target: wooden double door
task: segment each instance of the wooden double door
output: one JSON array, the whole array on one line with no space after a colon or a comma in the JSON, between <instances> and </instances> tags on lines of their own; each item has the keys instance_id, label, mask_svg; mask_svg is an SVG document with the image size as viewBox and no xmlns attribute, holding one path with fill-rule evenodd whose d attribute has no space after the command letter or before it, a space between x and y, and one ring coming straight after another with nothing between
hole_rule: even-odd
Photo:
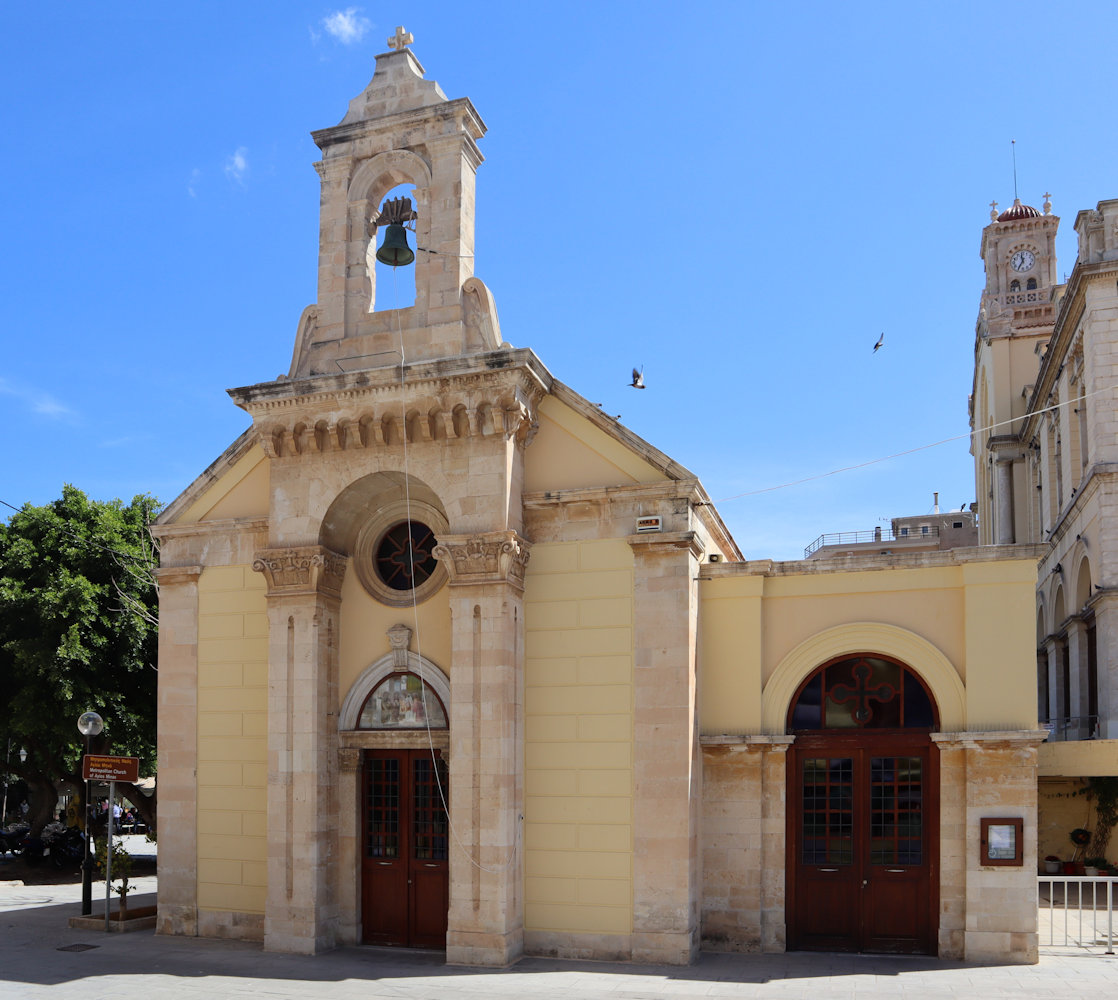
<instances>
[{"instance_id":1,"label":"wooden double door","mask_svg":"<svg viewBox=\"0 0 1118 1000\"><path fill-rule=\"evenodd\" d=\"M938 933L938 773L936 753L927 736L821 736L798 737L789 761L788 886L788 943L789 949L889 953L936 954Z\"/></svg>"},{"instance_id":2,"label":"wooden double door","mask_svg":"<svg viewBox=\"0 0 1118 1000\"><path fill-rule=\"evenodd\" d=\"M364 943L425 948L445 948L449 899L448 884L449 825L444 803L449 802L447 766L439 751L423 750L365 750L363 760L362 926Z\"/></svg>"}]
</instances>

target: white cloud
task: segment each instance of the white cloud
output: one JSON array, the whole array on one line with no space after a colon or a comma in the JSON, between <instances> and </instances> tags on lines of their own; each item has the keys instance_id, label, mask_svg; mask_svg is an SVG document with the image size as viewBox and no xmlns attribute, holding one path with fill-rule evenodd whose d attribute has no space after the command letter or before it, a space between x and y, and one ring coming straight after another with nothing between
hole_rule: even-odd
<instances>
[{"instance_id":1,"label":"white cloud","mask_svg":"<svg viewBox=\"0 0 1118 1000\"><path fill-rule=\"evenodd\" d=\"M5 380L0 379L0 394L11 396L27 404L33 413L53 418L66 418L74 415L74 411L48 394L34 388L13 385Z\"/></svg>"},{"instance_id":2,"label":"white cloud","mask_svg":"<svg viewBox=\"0 0 1118 1000\"><path fill-rule=\"evenodd\" d=\"M197 184L201 177L201 172L198 168L194 168L191 172L188 182L187 187L188 194L193 198L197 197L196 190Z\"/></svg>"},{"instance_id":3,"label":"white cloud","mask_svg":"<svg viewBox=\"0 0 1118 1000\"><path fill-rule=\"evenodd\" d=\"M349 7L342 11L336 11L330 14L322 20L322 25L326 32L336 40L347 46L361 41L372 26L369 20L358 13L360 8Z\"/></svg>"},{"instance_id":4,"label":"white cloud","mask_svg":"<svg viewBox=\"0 0 1118 1000\"><path fill-rule=\"evenodd\" d=\"M239 184L243 184L249 169L247 157L247 148L242 146L237 148L235 152L227 159L224 169L226 176Z\"/></svg>"}]
</instances>

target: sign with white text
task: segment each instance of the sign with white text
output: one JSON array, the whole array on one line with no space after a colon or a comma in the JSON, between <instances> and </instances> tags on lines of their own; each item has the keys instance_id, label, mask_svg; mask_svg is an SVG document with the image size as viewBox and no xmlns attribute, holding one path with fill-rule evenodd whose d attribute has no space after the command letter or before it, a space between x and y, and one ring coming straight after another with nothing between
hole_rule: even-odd
<instances>
[{"instance_id":1,"label":"sign with white text","mask_svg":"<svg viewBox=\"0 0 1118 1000\"><path fill-rule=\"evenodd\" d=\"M84 755L83 760L83 780L136 782L138 778L139 758L133 757L121 757L102 755Z\"/></svg>"}]
</instances>

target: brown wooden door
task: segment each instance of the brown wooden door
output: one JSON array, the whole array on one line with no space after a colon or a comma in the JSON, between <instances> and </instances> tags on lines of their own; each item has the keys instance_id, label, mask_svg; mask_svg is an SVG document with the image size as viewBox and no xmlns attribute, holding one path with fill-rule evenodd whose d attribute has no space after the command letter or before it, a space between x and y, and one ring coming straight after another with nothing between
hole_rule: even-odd
<instances>
[{"instance_id":1,"label":"brown wooden door","mask_svg":"<svg viewBox=\"0 0 1118 1000\"><path fill-rule=\"evenodd\" d=\"M930 954L936 953L936 893L938 800L934 753L926 737L884 737L858 740L834 736L797 738L789 774L789 948L811 950Z\"/></svg>"},{"instance_id":2,"label":"brown wooden door","mask_svg":"<svg viewBox=\"0 0 1118 1000\"><path fill-rule=\"evenodd\" d=\"M422 750L365 751L363 777L363 824L362 901L363 941L373 944L436 948L445 948L448 905L448 824L443 802L448 799L447 768L438 751Z\"/></svg>"}]
</instances>

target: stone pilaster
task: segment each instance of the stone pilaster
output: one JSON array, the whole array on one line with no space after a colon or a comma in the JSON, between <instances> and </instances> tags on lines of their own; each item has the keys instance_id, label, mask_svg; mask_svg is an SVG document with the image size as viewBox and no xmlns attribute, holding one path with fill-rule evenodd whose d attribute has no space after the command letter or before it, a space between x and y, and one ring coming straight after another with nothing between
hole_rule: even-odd
<instances>
[{"instance_id":1,"label":"stone pilaster","mask_svg":"<svg viewBox=\"0 0 1118 1000\"><path fill-rule=\"evenodd\" d=\"M198 583L201 566L161 567L157 572L160 595L159 606L159 682L157 716L159 736L160 875L157 933L197 935L197 783Z\"/></svg>"},{"instance_id":2,"label":"stone pilaster","mask_svg":"<svg viewBox=\"0 0 1118 1000\"><path fill-rule=\"evenodd\" d=\"M1088 684L1087 639L1085 624L1081 618L1073 617L1068 620L1066 626L1069 664L1068 693L1069 713L1072 721L1067 733L1067 739L1086 739L1091 737L1093 724L1088 718L1089 699Z\"/></svg>"},{"instance_id":3,"label":"stone pilaster","mask_svg":"<svg viewBox=\"0 0 1118 1000\"><path fill-rule=\"evenodd\" d=\"M1013 460L1000 455L995 463L996 475L995 493L996 501L996 519L997 544L1012 544L1015 540L1013 489Z\"/></svg>"},{"instance_id":4,"label":"stone pilaster","mask_svg":"<svg viewBox=\"0 0 1118 1000\"><path fill-rule=\"evenodd\" d=\"M337 703L337 626L345 558L319 545L258 551L252 568L266 575L269 628L268 765L268 883L265 917L265 950L312 954L335 946L340 897L331 880L337 877L338 807L336 784L338 738L332 709Z\"/></svg>"},{"instance_id":5,"label":"stone pilaster","mask_svg":"<svg viewBox=\"0 0 1118 1000\"><path fill-rule=\"evenodd\" d=\"M360 848L362 835L361 780L362 750L351 747L342 747L337 752L338 836L337 859L338 913L337 944L352 945L359 943L361 904L361 859Z\"/></svg>"},{"instance_id":6,"label":"stone pilaster","mask_svg":"<svg viewBox=\"0 0 1118 1000\"><path fill-rule=\"evenodd\" d=\"M723 952L782 952L785 948L786 780L786 752L795 737L703 736L701 742L703 750L702 891L702 944L705 949Z\"/></svg>"},{"instance_id":7,"label":"stone pilaster","mask_svg":"<svg viewBox=\"0 0 1118 1000\"><path fill-rule=\"evenodd\" d=\"M434 553L449 571L452 646L450 760L451 819L456 833L451 846L447 953L448 964L505 966L523 954L524 934L522 870L524 788L523 761L523 677L524 661L523 582L529 544L512 530L467 535L441 536Z\"/></svg>"},{"instance_id":8,"label":"stone pilaster","mask_svg":"<svg viewBox=\"0 0 1118 1000\"><path fill-rule=\"evenodd\" d=\"M702 789L698 731L696 659L698 559L702 551L692 531L629 536L634 554L634 678L635 784L632 960L687 965L698 953L700 928L699 915L702 875L698 836Z\"/></svg>"},{"instance_id":9,"label":"stone pilaster","mask_svg":"<svg viewBox=\"0 0 1118 1000\"><path fill-rule=\"evenodd\" d=\"M959 957L969 961L992 961L1029 964L1038 961L1037 906L1037 748L1047 735L1043 730L932 734L941 751L941 911L940 944L942 957ZM980 821L984 818L1019 818L1023 820L1023 866L983 866L980 861ZM960 876L962 888L963 922L960 935L958 924ZM960 816L960 802L965 802L965 816ZM961 936L962 954L957 950Z\"/></svg>"}]
</instances>

